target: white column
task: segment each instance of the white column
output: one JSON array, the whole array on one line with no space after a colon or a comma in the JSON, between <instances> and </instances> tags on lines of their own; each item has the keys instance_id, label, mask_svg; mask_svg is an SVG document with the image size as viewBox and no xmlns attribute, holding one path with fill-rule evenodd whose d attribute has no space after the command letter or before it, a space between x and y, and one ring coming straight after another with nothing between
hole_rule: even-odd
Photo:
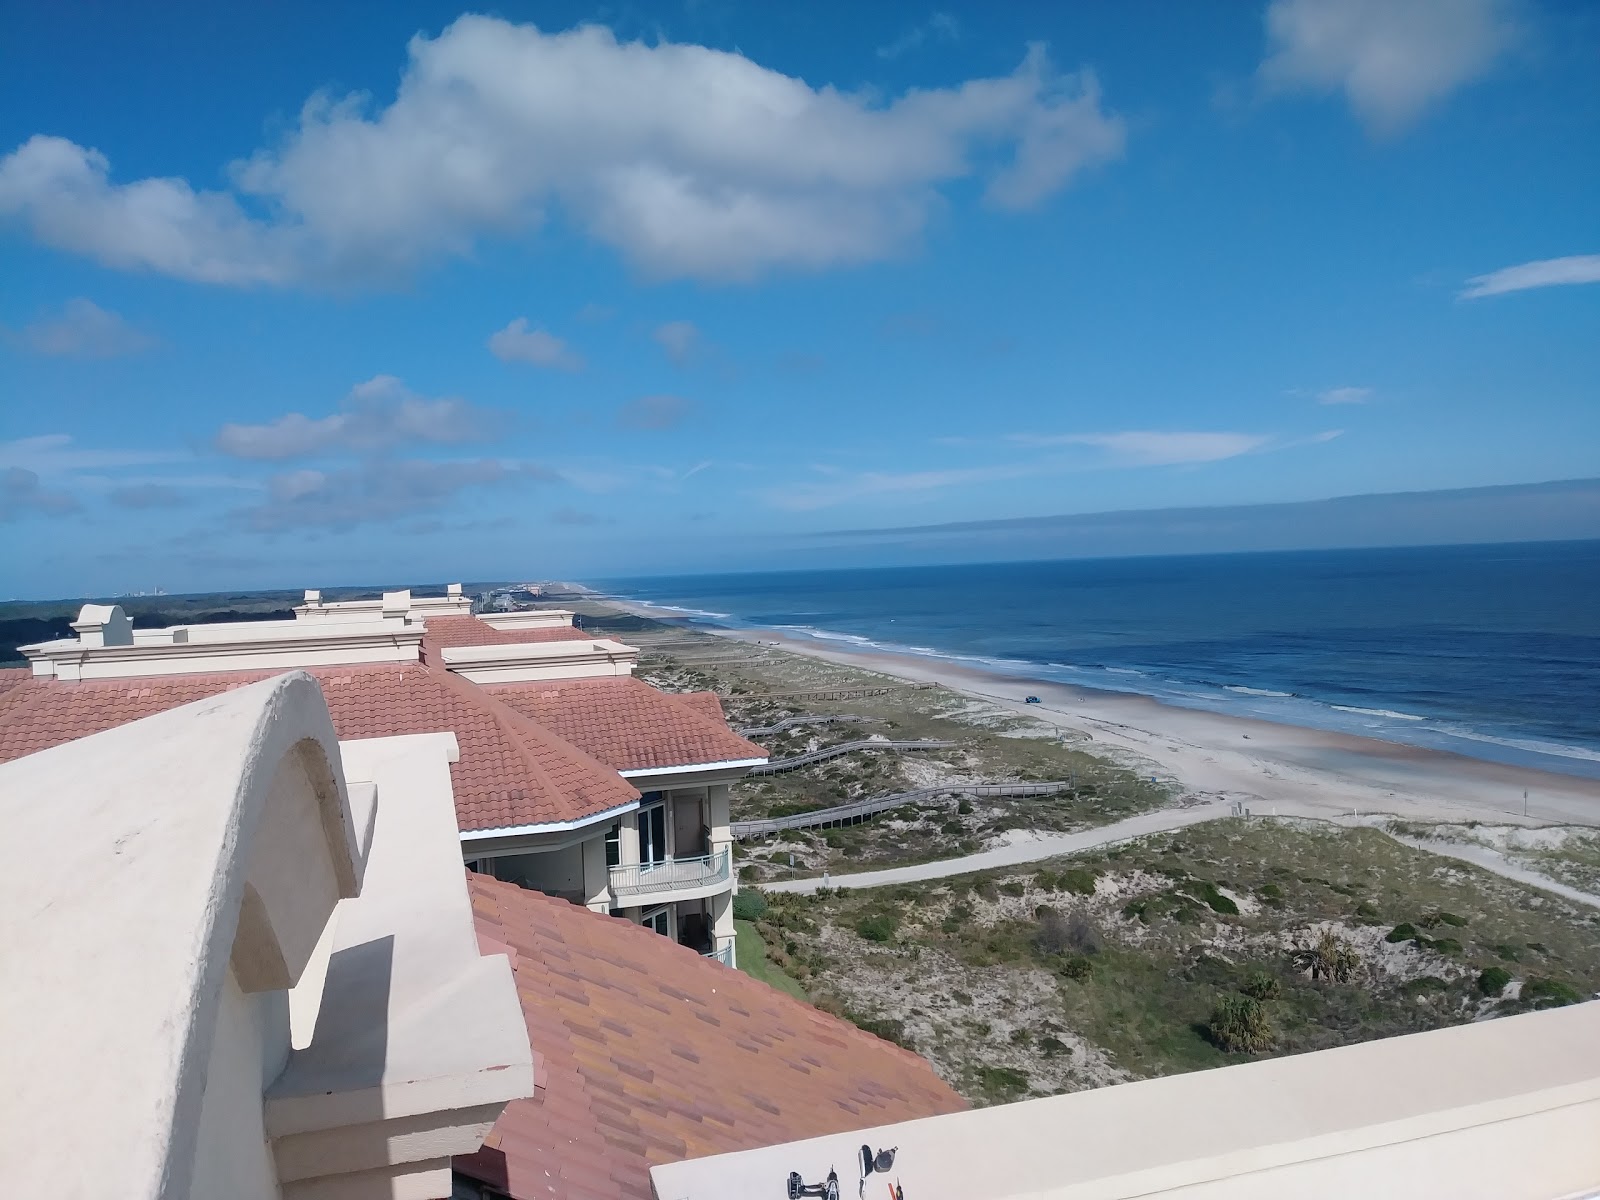
<instances>
[{"instance_id":1,"label":"white column","mask_svg":"<svg viewBox=\"0 0 1600 1200\"><path fill-rule=\"evenodd\" d=\"M605 859L605 834L603 830L598 836L589 839L581 844L583 881L586 907L596 912L608 912L610 907L609 872Z\"/></svg>"},{"instance_id":2,"label":"white column","mask_svg":"<svg viewBox=\"0 0 1600 1200\"><path fill-rule=\"evenodd\" d=\"M640 860L639 831L637 809L622 815L620 822L619 845L619 865L637 865Z\"/></svg>"},{"instance_id":3,"label":"white column","mask_svg":"<svg viewBox=\"0 0 1600 1200\"><path fill-rule=\"evenodd\" d=\"M719 948L726 942L730 949L734 946L735 931L732 905L733 893L729 891L716 895L708 900L711 909L714 944ZM735 960L732 965L737 965Z\"/></svg>"}]
</instances>

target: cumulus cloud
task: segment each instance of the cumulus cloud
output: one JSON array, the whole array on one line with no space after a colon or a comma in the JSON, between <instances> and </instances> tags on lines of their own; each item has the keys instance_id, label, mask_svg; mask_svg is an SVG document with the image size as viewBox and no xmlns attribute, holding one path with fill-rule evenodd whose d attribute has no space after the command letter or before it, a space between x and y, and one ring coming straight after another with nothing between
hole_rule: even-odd
<instances>
[{"instance_id":1,"label":"cumulus cloud","mask_svg":"<svg viewBox=\"0 0 1600 1200\"><path fill-rule=\"evenodd\" d=\"M58 313L48 315L7 336L7 340L31 352L50 356L107 358L139 353L154 344L152 339L135 328L117 314L101 308L86 298L75 298L67 302Z\"/></svg>"},{"instance_id":2,"label":"cumulus cloud","mask_svg":"<svg viewBox=\"0 0 1600 1200\"><path fill-rule=\"evenodd\" d=\"M414 37L394 102L380 109L366 96L312 96L283 140L230 165L228 191L198 191L180 178L115 181L105 155L59 137L36 135L0 162L0 216L22 223L42 242L113 265L224 285L386 282L432 260L470 253L479 237L524 235L558 204L569 220L652 276L741 281L781 268L816 269L885 258L913 245L944 184L976 177L988 202L1006 210L1036 205L1084 170L1122 154L1125 123L1105 109L1093 74L1059 72L1042 46L1031 46L1014 72L948 87L911 90L891 99L811 85L734 53L675 43L620 43L608 29L591 24L556 34L490 17L464 16L434 38Z\"/></svg>"},{"instance_id":3,"label":"cumulus cloud","mask_svg":"<svg viewBox=\"0 0 1600 1200\"><path fill-rule=\"evenodd\" d=\"M1316 395L1316 402L1325 405L1367 404L1373 397L1373 389L1369 387L1342 386L1324 390Z\"/></svg>"},{"instance_id":4,"label":"cumulus cloud","mask_svg":"<svg viewBox=\"0 0 1600 1200\"><path fill-rule=\"evenodd\" d=\"M1465 300L1538 288L1600 282L1600 255L1582 255L1535 261L1506 268L1471 279L1461 295Z\"/></svg>"},{"instance_id":5,"label":"cumulus cloud","mask_svg":"<svg viewBox=\"0 0 1600 1200\"><path fill-rule=\"evenodd\" d=\"M655 329L651 336L661 347L671 361L680 366L687 366L696 355L701 345L700 333L692 321L678 320L663 324Z\"/></svg>"},{"instance_id":6,"label":"cumulus cloud","mask_svg":"<svg viewBox=\"0 0 1600 1200\"><path fill-rule=\"evenodd\" d=\"M1518 34L1510 18L1511 0L1273 0L1265 12L1270 51L1258 70L1261 81L1272 91L1342 91L1358 118L1377 136L1394 135L1415 122L1430 107L1487 72Z\"/></svg>"},{"instance_id":7,"label":"cumulus cloud","mask_svg":"<svg viewBox=\"0 0 1600 1200\"><path fill-rule=\"evenodd\" d=\"M689 401L673 395L650 395L631 402L619 409L616 423L625 430L656 431L668 429L682 423L690 413L692 406Z\"/></svg>"},{"instance_id":8,"label":"cumulus cloud","mask_svg":"<svg viewBox=\"0 0 1600 1200\"><path fill-rule=\"evenodd\" d=\"M252 530L271 532L307 527L345 527L406 516L433 509L466 489L516 483L554 482L559 478L553 470L531 463L508 463L493 459L457 461L375 460L336 470L296 469L269 479L264 502L241 509L234 515Z\"/></svg>"},{"instance_id":9,"label":"cumulus cloud","mask_svg":"<svg viewBox=\"0 0 1600 1200\"><path fill-rule=\"evenodd\" d=\"M222 453L241 459L280 460L344 452L369 453L383 452L405 444L455 444L483 438L494 424L494 415L456 397L430 399L415 394L394 376L380 375L353 387L337 413L316 419L294 411L263 425L227 424L219 431L214 444Z\"/></svg>"},{"instance_id":10,"label":"cumulus cloud","mask_svg":"<svg viewBox=\"0 0 1600 1200\"><path fill-rule=\"evenodd\" d=\"M10 522L26 515L63 516L79 511L80 506L74 497L64 492L45 488L37 472L21 467L12 466L0 469L0 521Z\"/></svg>"},{"instance_id":11,"label":"cumulus cloud","mask_svg":"<svg viewBox=\"0 0 1600 1200\"><path fill-rule=\"evenodd\" d=\"M584 365L582 357L570 349L564 340L542 329L530 329L526 318L518 317L490 337L487 345L496 357L506 362L519 361L538 366L571 371L581 370Z\"/></svg>"},{"instance_id":12,"label":"cumulus cloud","mask_svg":"<svg viewBox=\"0 0 1600 1200\"><path fill-rule=\"evenodd\" d=\"M1121 464L1147 466L1205 463L1224 460L1267 447L1274 439L1270 435L1233 432L1191 432L1125 431L1109 433L1082 433L1049 435L1017 434L1011 440L1021 444L1040 447L1077 445L1093 447L1105 451Z\"/></svg>"}]
</instances>

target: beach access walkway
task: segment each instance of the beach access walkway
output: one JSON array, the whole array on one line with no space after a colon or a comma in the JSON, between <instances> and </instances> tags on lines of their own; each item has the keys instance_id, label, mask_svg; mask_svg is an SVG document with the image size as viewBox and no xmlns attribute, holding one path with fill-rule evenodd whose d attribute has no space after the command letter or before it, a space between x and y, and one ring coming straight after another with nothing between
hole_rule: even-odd
<instances>
[{"instance_id":1,"label":"beach access walkway","mask_svg":"<svg viewBox=\"0 0 1600 1200\"><path fill-rule=\"evenodd\" d=\"M955 748L958 742L932 739L912 740L860 739L822 748L795 756L771 761L748 771L748 776L755 777L774 775L791 771L857 751L872 750L915 751Z\"/></svg>"},{"instance_id":2,"label":"beach access walkway","mask_svg":"<svg viewBox=\"0 0 1600 1200\"><path fill-rule=\"evenodd\" d=\"M736 730L740 737L751 737L772 736L797 727L843 723L864 723L872 719L866 717L843 715L800 715L778 721L769 726L747 727Z\"/></svg>"},{"instance_id":3,"label":"beach access walkway","mask_svg":"<svg viewBox=\"0 0 1600 1200\"><path fill-rule=\"evenodd\" d=\"M854 824L882 812L939 796L953 794L984 797L1018 797L1052 795L1071 788L1070 782L1028 782L1016 781L981 784L954 783L867 798L832 807L783 816L731 822L731 833L736 840L771 835L785 829L810 829Z\"/></svg>"},{"instance_id":4,"label":"beach access walkway","mask_svg":"<svg viewBox=\"0 0 1600 1200\"><path fill-rule=\"evenodd\" d=\"M1022 865L1238 815L1238 803L1219 797L1188 805L1145 813L1108 825L1075 833L1044 835L961 857L899 867L831 876L769 882L757 885L764 891L812 894L822 888L871 888L938 879L984 870ZM1600 908L1600 897L1518 866L1492 849L1396 835L1383 828L1391 814L1372 814L1342 818L1330 817L1324 809L1300 811L1280 804L1273 816L1252 815L1252 820L1313 819L1335 824L1372 827L1412 848L1477 865L1494 873L1590 907Z\"/></svg>"}]
</instances>

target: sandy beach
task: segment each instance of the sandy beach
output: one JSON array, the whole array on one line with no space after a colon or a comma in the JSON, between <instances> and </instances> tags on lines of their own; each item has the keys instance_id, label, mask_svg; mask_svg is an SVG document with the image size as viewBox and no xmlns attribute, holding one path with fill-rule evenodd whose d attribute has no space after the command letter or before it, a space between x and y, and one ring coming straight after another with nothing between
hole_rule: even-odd
<instances>
[{"instance_id":1,"label":"sandy beach","mask_svg":"<svg viewBox=\"0 0 1600 1200\"><path fill-rule=\"evenodd\" d=\"M1492 820L1499 823L1600 825L1600 781L1505 765L1385 741L1177 707L1140 696L1078 688L1048 681L988 673L959 664L879 651L842 649L764 629L696 627L701 631L878 672L908 681L938 684L1089 738L1091 748L1178 786L1181 804L1242 805L1255 813L1346 819L1383 814L1420 821ZM652 606L605 598L606 604L658 620L682 620L680 614ZM1028 695L1038 696L1040 704L1025 704Z\"/></svg>"}]
</instances>

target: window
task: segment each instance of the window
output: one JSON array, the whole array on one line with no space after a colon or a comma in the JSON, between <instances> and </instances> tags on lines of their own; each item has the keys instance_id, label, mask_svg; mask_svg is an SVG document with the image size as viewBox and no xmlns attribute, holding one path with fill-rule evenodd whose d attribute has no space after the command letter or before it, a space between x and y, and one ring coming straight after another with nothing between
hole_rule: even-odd
<instances>
[{"instance_id":1,"label":"window","mask_svg":"<svg viewBox=\"0 0 1600 1200\"><path fill-rule=\"evenodd\" d=\"M645 868L662 865L666 860L666 805L658 801L652 805L640 807L639 816L640 864Z\"/></svg>"},{"instance_id":2,"label":"window","mask_svg":"<svg viewBox=\"0 0 1600 1200\"><path fill-rule=\"evenodd\" d=\"M605 837L605 862L608 867L618 866L620 862L620 821L612 824Z\"/></svg>"},{"instance_id":3,"label":"window","mask_svg":"<svg viewBox=\"0 0 1600 1200\"><path fill-rule=\"evenodd\" d=\"M641 924L664 936L672 937L672 922L670 910L668 906L658 908L646 911L643 915Z\"/></svg>"}]
</instances>

